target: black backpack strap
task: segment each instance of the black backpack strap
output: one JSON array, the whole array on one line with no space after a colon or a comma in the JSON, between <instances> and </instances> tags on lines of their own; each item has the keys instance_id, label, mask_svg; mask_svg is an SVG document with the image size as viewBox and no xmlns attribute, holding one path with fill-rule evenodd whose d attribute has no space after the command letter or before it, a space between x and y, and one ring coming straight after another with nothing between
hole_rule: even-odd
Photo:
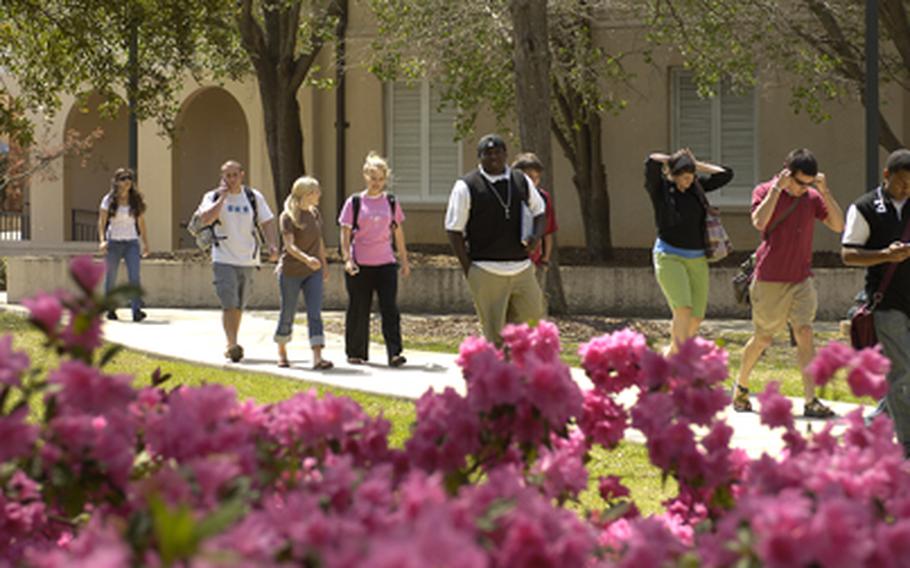
<instances>
[{"instance_id":1,"label":"black backpack strap","mask_svg":"<svg viewBox=\"0 0 910 568\"><path fill-rule=\"evenodd\" d=\"M243 190L250 204L253 215L253 220L254 234L258 236L259 242L265 243L265 238L259 225L258 220L259 219L258 212L258 204L254 191L248 186L243 185ZM259 252L259 244L257 241L257 246L254 248L253 257L257 259Z\"/></svg>"},{"instance_id":2,"label":"black backpack strap","mask_svg":"<svg viewBox=\"0 0 910 568\"><path fill-rule=\"evenodd\" d=\"M390 218L390 227L394 230L398 225L395 219L396 215L396 199L395 194L387 193L387 199L389 204L391 217Z\"/></svg>"},{"instance_id":3,"label":"black backpack strap","mask_svg":"<svg viewBox=\"0 0 910 568\"><path fill-rule=\"evenodd\" d=\"M359 229L358 222L359 215L361 203L360 196L355 194L351 197L352 211L352 225L351 229L353 233Z\"/></svg>"}]
</instances>

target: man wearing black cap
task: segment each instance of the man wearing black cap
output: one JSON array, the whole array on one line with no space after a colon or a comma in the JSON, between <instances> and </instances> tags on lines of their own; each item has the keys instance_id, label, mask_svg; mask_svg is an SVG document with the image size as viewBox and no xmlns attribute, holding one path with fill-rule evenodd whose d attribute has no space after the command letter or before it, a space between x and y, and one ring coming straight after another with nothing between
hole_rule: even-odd
<instances>
[{"instance_id":1,"label":"man wearing black cap","mask_svg":"<svg viewBox=\"0 0 910 568\"><path fill-rule=\"evenodd\" d=\"M501 341L500 330L508 323L523 323L543 317L543 297L527 252L534 249L543 231L545 204L531 180L521 172L506 167L506 144L497 134L489 134L480 139L477 150L480 166L455 182L448 204L445 226L450 243L466 275L485 338L499 345Z\"/></svg>"}]
</instances>

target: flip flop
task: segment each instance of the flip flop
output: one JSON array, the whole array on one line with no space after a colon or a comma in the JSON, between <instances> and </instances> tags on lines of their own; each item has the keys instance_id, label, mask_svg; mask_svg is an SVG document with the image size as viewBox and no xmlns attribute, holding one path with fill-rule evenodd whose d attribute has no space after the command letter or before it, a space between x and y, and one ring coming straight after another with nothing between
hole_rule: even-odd
<instances>
[{"instance_id":1,"label":"flip flop","mask_svg":"<svg viewBox=\"0 0 910 568\"><path fill-rule=\"evenodd\" d=\"M356 365L361 365L365 364L365 360L361 358L357 357L348 357L347 361L349 364Z\"/></svg>"},{"instance_id":2,"label":"flip flop","mask_svg":"<svg viewBox=\"0 0 910 568\"><path fill-rule=\"evenodd\" d=\"M407 361L405 357L401 355L396 355L391 358L389 362L389 367L397 368L403 366Z\"/></svg>"},{"instance_id":3,"label":"flip flop","mask_svg":"<svg viewBox=\"0 0 910 568\"><path fill-rule=\"evenodd\" d=\"M327 370L331 369L335 366L331 361L323 359L321 360L313 366L313 370Z\"/></svg>"},{"instance_id":4,"label":"flip flop","mask_svg":"<svg viewBox=\"0 0 910 568\"><path fill-rule=\"evenodd\" d=\"M278 367L282 368L286 368L290 367L289 361L286 359L280 359L277 364Z\"/></svg>"}]
</instances>

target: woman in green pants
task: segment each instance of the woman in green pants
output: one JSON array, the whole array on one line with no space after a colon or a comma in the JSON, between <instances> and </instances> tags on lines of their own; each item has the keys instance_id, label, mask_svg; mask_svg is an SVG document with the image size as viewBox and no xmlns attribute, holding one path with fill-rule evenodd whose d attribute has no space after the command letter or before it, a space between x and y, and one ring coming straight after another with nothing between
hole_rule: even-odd
<instances>
[{"instance_id":1,"label":"woman in green pants","mask_svg":"<svg viewBox=\"0 0 910 568\"><path fill-rule=\"evenodd\" d=\"M657 229L657 237L653 250L653 259L657 280L672 312L671 339L667 352L674 353L682 343L696 335L705 315L708 295L708 268L706 254L706 216L708 203L704 193L721 188L734 177L730 168L697 161L691 150L683 149L671 154L651 153L645 163L645 188L652 201Z\"/></svg>"}]
</instances>

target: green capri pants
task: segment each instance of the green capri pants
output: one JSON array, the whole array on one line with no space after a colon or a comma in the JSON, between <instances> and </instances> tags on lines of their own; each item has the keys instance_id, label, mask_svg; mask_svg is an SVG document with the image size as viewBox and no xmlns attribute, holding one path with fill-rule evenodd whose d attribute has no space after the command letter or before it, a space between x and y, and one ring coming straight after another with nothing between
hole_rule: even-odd
<instances>
[{"instance_id":1,"label":"green capri pants","mask_svg":"<svg viewBox=\"0 0 910 568\"><path fill-rule=\"evenodd\" d=\"M704 319L706 311L709 285L708 270L708 265L706 257L688 258L673 254L654 251L653 256L655 272L658 283L671 309L691 307L693 317Z\"/></svg>"}]
</instances>

